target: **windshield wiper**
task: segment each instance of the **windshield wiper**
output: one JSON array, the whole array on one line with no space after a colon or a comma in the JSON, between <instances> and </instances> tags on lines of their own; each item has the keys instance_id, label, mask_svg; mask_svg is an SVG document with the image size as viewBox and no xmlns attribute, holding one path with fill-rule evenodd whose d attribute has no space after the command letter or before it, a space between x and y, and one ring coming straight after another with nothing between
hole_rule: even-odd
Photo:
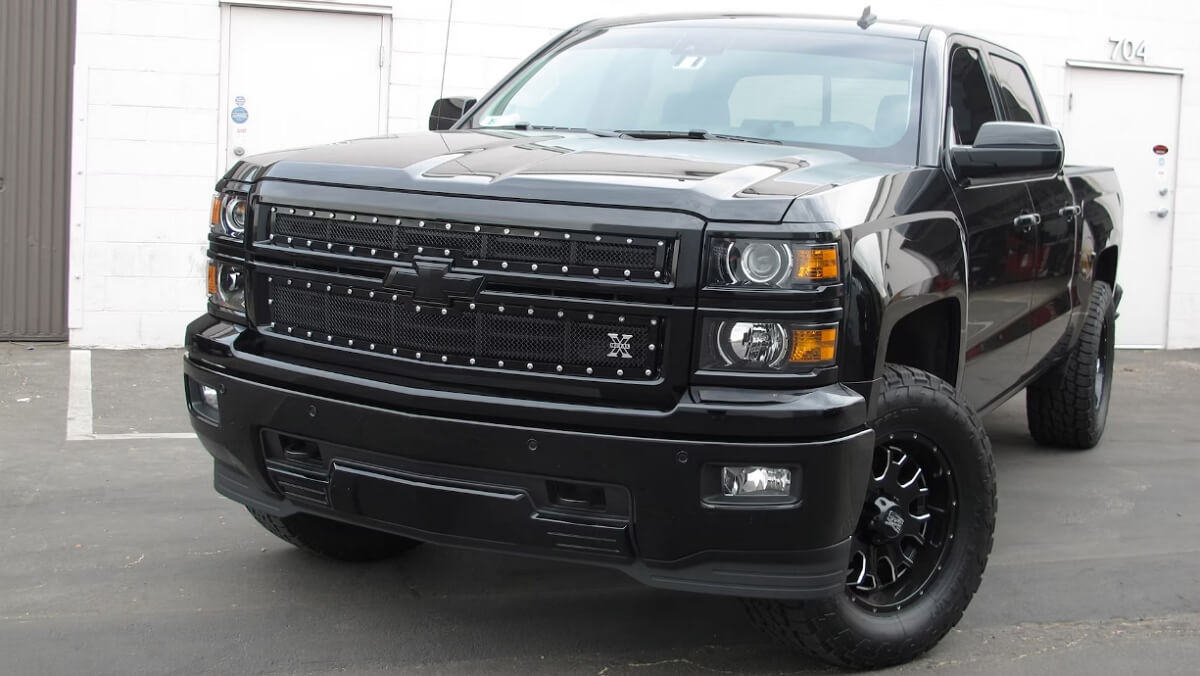
<instances>
[{"instance_id":1,"label":"windshield wiper","mask_svg":"<svg viewBox=\"0 0 1200 676\"><path fill-rule=\"evenodd\" d=\"M509 125L479 127L480 129L491 130L502 130L539 131L556 131L574 133L585 133L602 137L617 137L621 135L614 131L602 129L545 125L535 125L523 122L519 122Z\"/></svg>"},{"instance_id":2,"label":"windshield wiper","mask_svg":"<svg viewBox=\"0 0 1200 676\"><path fill-rule=\"evenodd\" d=\"M716 133L712 133L702 129L694 129L687 131L665 130L616 130L622 137L649 139L670 139L725 140L754 143L771 144L782 144L780 140L765 138Z\"/></svg>"}]
</instances>

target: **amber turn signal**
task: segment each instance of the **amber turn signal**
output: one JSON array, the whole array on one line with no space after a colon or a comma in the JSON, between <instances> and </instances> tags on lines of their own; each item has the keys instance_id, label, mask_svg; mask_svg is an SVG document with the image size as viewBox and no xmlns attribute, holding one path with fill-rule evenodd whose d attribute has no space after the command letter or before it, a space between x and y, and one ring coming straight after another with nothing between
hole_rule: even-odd
<instances>
[{"instance_id":1,"label":"amber turn signal","mask_svg":"<svg viewBox=\"0 0 1200 676\"><path fill-rule=\"evenodd\" d=\"M839 276L838 252L836 247L827 247L809 248L795 248L794 252L796 264L795 269L795 279L817 282L822 281L836 281Z\"/></svg>"},{"instance_id":2,"label":"amber turn signal","mask_svg":"<svg viewBox=\"0 0 1200 676\"><path fill-rule=\"evenodd\" d=\"M210 225L215 227L219 225L220 221L222 206L222 200L220 194L214 194L212 198L211 209Z\"/></svg>"},{"instance_id":3,"label":"amber turn signal","mask_svg":"<svg viewBox=\"0 0 1200 676\"><path fill-rule=\"evenodd\" d=\"M218 272L216 264L210 260L207 269L207 292L210 297L217 295L218 285Z\"/></svg>"},{"instance_id":4,"label":"amber turn signal","mask_svg":"<svg viewBox=\"0 0 1200 676\"><path fill-rule=\"evenodd\" d=\"M827 328L825 329L793 329L789 363L821 363L834 361L836 352L837 328Z\"/></svg>"}]
</instances>

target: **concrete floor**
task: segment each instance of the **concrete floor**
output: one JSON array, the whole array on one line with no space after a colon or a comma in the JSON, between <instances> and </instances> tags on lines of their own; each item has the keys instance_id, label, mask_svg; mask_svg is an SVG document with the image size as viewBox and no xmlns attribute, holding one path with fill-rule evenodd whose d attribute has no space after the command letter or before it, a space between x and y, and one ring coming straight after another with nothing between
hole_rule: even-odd
<instances>
[{"instance_id":1,"label":"concrete floor","mask_svg":"<svg viewBox=\"0 0 1200 676\"><path fill-rule=\"evenodd\" d=\"M745 623L737 601L646 589L614 571L425 546L394 562L340 566L305 556L261 530L240 507L212 492L208 457L194 439L168 436L187 431L177 351L91 353L91 439L65 442L70 354L64 347L0 344L0 674L370 674L383 673L636 675L737 673L758 674L821 673L825 669L766 642ZM1200 386L1200 352L1120 352L1106 440L1092 452L1074 453L1037 448L1026 435L1022 396L987 418L999 469L1000 509L995 549L981 589L960 625L931 654L893 673L982 674L1195 674L1200 657Z\"/></svg>"}]
</instances>

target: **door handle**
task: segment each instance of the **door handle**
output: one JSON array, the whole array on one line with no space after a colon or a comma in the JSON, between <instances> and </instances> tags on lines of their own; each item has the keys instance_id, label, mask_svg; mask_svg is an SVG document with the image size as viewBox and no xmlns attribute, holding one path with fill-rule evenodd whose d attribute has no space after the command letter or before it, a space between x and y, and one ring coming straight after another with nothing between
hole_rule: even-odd
<instances>
[{"instance_id":1,"label":"door handle","mask_svg":"<svg viewBox=\"0 0 1200 676\"><path fill-rule=\"evenodd\" d=\"M1169 209L1165 208L1155 209L1149 212L1153 214L1160 218L1166 218L1169 213Z\"/></svg>"},{"instance_id":2,"label":"door handle","mask_svg":"<svg viewBox=\"0 0 1200 676\"><path fill-rule=\"evenodd\" d=\"M1035 226L1040 224L1042 220L1040 215L1036 213L1032 213L1028 214L1022 214L1014 218L1013 222L1014 226L1023 232L1027 232Z\"/></svg>"},{"instance_id":3,"label":"door handle","mask_svg":"<svg viewBox=\"0 0 1200 676\"><path fill-rule=\"evenodd\" d=\"M1082 211L1079 205L1072 204L1061 208L1058 213L1060 217L1070 217L1072 218L1078 215Z\"/></svg>"},{"instance_id":4,"label":"door handle","mask_svg":"<svg viewBox=\"0 0 1200 676\"><path fill-rule=\"evenodd\" d=\"M240 156L244 155L245 151L243 147L238 146L233 148L233 152L235 156Z\"/></svg>"}]
</instances>

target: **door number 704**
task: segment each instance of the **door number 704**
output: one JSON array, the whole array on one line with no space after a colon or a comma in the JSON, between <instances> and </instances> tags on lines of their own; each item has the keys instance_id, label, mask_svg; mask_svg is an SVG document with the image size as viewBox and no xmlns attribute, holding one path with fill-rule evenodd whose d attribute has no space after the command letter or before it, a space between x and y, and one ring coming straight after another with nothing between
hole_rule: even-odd
<instances>
[{"instance_id":1,"label":"door number 704","mask_svg":"<svg viewBox=\"0 0 1200 676\"><path fill-rule=\"evenodd\" d=\"M1138 60L1145 62L1147 47L1145 40L1134 41L1129 39L1109 37L1108 41L1113 44L1110 60L1130 62Z\"/></svg>"}]
</instances>

